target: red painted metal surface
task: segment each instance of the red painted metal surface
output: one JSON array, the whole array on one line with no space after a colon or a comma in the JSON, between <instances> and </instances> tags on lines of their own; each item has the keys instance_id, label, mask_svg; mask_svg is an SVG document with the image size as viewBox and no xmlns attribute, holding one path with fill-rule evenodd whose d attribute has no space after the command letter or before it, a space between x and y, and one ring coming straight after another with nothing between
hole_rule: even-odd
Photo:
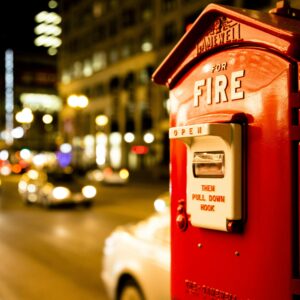
<instances>
[{"instance_id":1,"label":"red painted metal surface","mask_svg":"<svg viewBox=\"0 0 300 300\"><path fill-rule=\"evenodd\" d=\"M299 230L299 146L300 134L299 121L298 48L300 44L300 22L264 13L226 8L210 4L152 77L155 82L169 86L171 103L170 127L190 126L206 123L240 123L243 127L243 199L243 230L239 233L231 233L192 226L189 221L186 229L182 221L184 214L183 209L187 196L187 156L188 148L182 140L172 138L170 142L171 181L171 244L172 258L171 267L172 299L181 300L195 299L288 300L299 294ZM239 72L239 77L233 77ZM215 88L218 81L219 88Z\"/></svg>"}]
</instances>

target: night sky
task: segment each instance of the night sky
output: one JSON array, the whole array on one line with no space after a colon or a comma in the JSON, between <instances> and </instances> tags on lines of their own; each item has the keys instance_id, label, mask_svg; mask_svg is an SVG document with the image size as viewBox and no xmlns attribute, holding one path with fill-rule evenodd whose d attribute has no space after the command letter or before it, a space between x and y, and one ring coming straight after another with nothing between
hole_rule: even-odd
<instances>
[{"instance_id":1,"label":"night sky","mask_svg":"<svg viewBox=\"0 0 300 300\"><path fill-rule=\"evenodd\" d=\"M2 49L13 48L11 49L24 51L31 50L38 47L34 47L34 40L35 36L34 31L35 23L34 18L37 13L43 10L48 10L48 0L22 0L18 1L2 1L0 8L0 36L1 40L0 44Z\"/></svg>"}]
</instances>

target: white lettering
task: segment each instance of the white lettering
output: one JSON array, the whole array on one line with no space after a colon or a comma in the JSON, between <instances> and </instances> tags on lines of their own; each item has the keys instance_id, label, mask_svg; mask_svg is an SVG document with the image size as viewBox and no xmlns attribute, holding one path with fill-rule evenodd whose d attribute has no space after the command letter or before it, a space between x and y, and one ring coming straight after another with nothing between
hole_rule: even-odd
<instances>
[{"instance_id":1,"label":"white lettering","mask_svg":"<svg viewBox=\"0 0 300 300\"><path fill-rule=\"evenodd\" d=\"M214 71L218 72L223 71L227 69L227 62L226 62L212 66L212 73L216 72Z\"/></svg>"},{"instance_id":2,"label":"white lettering","mask_svg":"<svg viewBox=\"0 0 300 300\"><path fill-rule=\"evenodd\" d=\"M203 132L203 128L199 125L193 125L189 126L184 126L180 127L170 128L169 133L169 135L170 139L175 138L187 137L198 136L207 134L208 133L204 130Z\"/></svg>"},{"instance_id":3,"label":"white lettering","mask_svg":"<svg viewBox=\"0 0 300 300\"><path fill-rule=\"evenodd\" d=\"M207 103L208 105L212 104L212 78L210 77L211 78L207 78Z\"/></svg>"},{"instance_id":4,"label":"white lettering","mask_svg":"<svg viewBox=\"0 0 300 300\"><path fill-rule=\"evenodd\" d=\"M205 84L205 79L201 79L203 80L196 81L194 87L194 105L195 107L199 106L199 104L200 96L202 95L202 91L201 86L202 88Z\"/></svg>"},{"instance_id":5,"label":"white lettering","mask_svg":"<svg viewBox=\"0 0 300 300\"><path fill-rule=\"evenodd\" d=\"M213 104L213 100L216 103L226 102L229 100L235 101L234 100L244 99L245 93L242 89L242 83L241 78L245 77L245 70L240 70L231 73L229 80L225 74L220 74L215 77L210 77L196 81L194 85L194 107L198 107L200 104L201 96L205 96L206 91L206 104L209 105ZM215 66L214 70L226 68L226 64L225 63L216 68ZM228 91L228 83L230 79L230 89Z\"/></svg>"},{"instance_id":6,"label":"white lettering","mask_svg":"<svg viewBox=\"0 0 300 300\"><path fill-rule=\"evenodd\" d=\"M215 102L219 104L221 99L223 103L227 101L226 89L227 85L227 77L224 75L217 75L216 77L215 94Z\"/></svg>"},{"instance_id":7,"label":"white lettering","mask_svg":"<svg viewBox=\"0 0 300 300\"><path fill-rule=\"evenodd\" d=\"M244 92L242 91L237 92L237 89L241 88L241 80L236 80L239 78L244 77L245 74L245 70L241 70L239 71L233 72L231 76L231 100L236 100L245 98L244 97Z\"/></svg>"}]
</instances>

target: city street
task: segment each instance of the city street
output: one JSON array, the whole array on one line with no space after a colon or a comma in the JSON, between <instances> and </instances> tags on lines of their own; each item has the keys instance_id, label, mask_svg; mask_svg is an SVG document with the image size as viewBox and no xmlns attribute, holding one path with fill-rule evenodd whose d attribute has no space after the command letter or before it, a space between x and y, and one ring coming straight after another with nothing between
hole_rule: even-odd
<instances>
[{"instance_id":1,"label":"city street","mask_svg":"<svg viewBox=\"0 0 300 300\"><path fill-rule=\"evenodd\" d=\"M48 209L38 206L24 206L17 191L17 184L19 176L2 177L2 186L0 204L0 254L1 258L0 271L0 300L63 300L70 299L75 300L90 299L108 300L100 278L101 266L101 257L104 240L116 226L130 222L135 222L148 216L154 211L153 202L156 196L168 189L168 182L143 182L135 183L131 182L126 186L100 186L100 192L94 205L90 208L62 208Z\"/></svg>"}]
</instances>

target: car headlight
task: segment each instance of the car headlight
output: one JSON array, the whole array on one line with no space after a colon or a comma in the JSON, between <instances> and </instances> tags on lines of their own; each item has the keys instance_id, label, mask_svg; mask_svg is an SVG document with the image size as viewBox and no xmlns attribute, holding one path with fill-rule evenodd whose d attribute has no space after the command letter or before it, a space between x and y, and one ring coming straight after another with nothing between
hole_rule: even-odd
<instances>
[{"instance_id":1,"label":"car headlight","mask_svg":"<svg viewBox=\"0 0 300 300\"><path fill-rule=\"evenodd\" d=\"M34 169L28 171L28 177L33 180L37 180L39 176L39 174L37 170L32 170Z\"/></svg>"},{"instance_id":2,"label":"car headlight","mask_svg":"<svg viewBox=\"0 0 300 300\"><path fill-rule=\"evenodd\" d=\"M29 193L33 193L37 192L37 186L34 184L31 183L27 185L27 190Z\"/></svg>"},{"instance_id":3,"label":"car headlight","mask_svg":"<svg viewBox=\"0 0 300 300\"><path fill-rule=\"evenodd\" d=\"M18 188L20 192L25 192L27 188L27 183L25 181L21 180L18 185Z\"/></svg>"},{"instance_id":4,"label":"car headlight","mask_svg":"<svg viewBox=\"0 0 300 300\"><path fill-rule=\"evenodd\" d=\"M121 169L119 172L120 178L125 180L128 179L129 175L129 171L126 169Z\"/></svg>"},{"instance_id":5,"label":"car headlight","mask_svg":"<svg viewBox=\"0 0 300 300\"><path fill-rule=\"evenodd\" d=\"M82 189L82 193L84 196L84 197L88 198L92 198L96 196L97 192L96 188L95 187L91 185L86 185L88 186L84 186Z\"/></svg>"},{"instance_id":6,"label":"car headlight","mask_svg":"<svg viewBox=\"0 0 300 300\"><path fill-rule=\"evenodd\" d=\"M57 187L53 189L52 194L54 198L58 200L62 200L68 198L70 195L71 194L69 189L68 189L64 187Z\"/></svg>"},{"instance_id":7,"label":"car headlight","mask_svg":"<svg viewBox=\"0 0 300 300\"><path fill-rule=\"evenodd\" d=\"M164 212L166 210L167 206L166 201L162 199L159 198L155 200L154 203L154 207L157 212Z\"/></svg>"}]
</instances>

